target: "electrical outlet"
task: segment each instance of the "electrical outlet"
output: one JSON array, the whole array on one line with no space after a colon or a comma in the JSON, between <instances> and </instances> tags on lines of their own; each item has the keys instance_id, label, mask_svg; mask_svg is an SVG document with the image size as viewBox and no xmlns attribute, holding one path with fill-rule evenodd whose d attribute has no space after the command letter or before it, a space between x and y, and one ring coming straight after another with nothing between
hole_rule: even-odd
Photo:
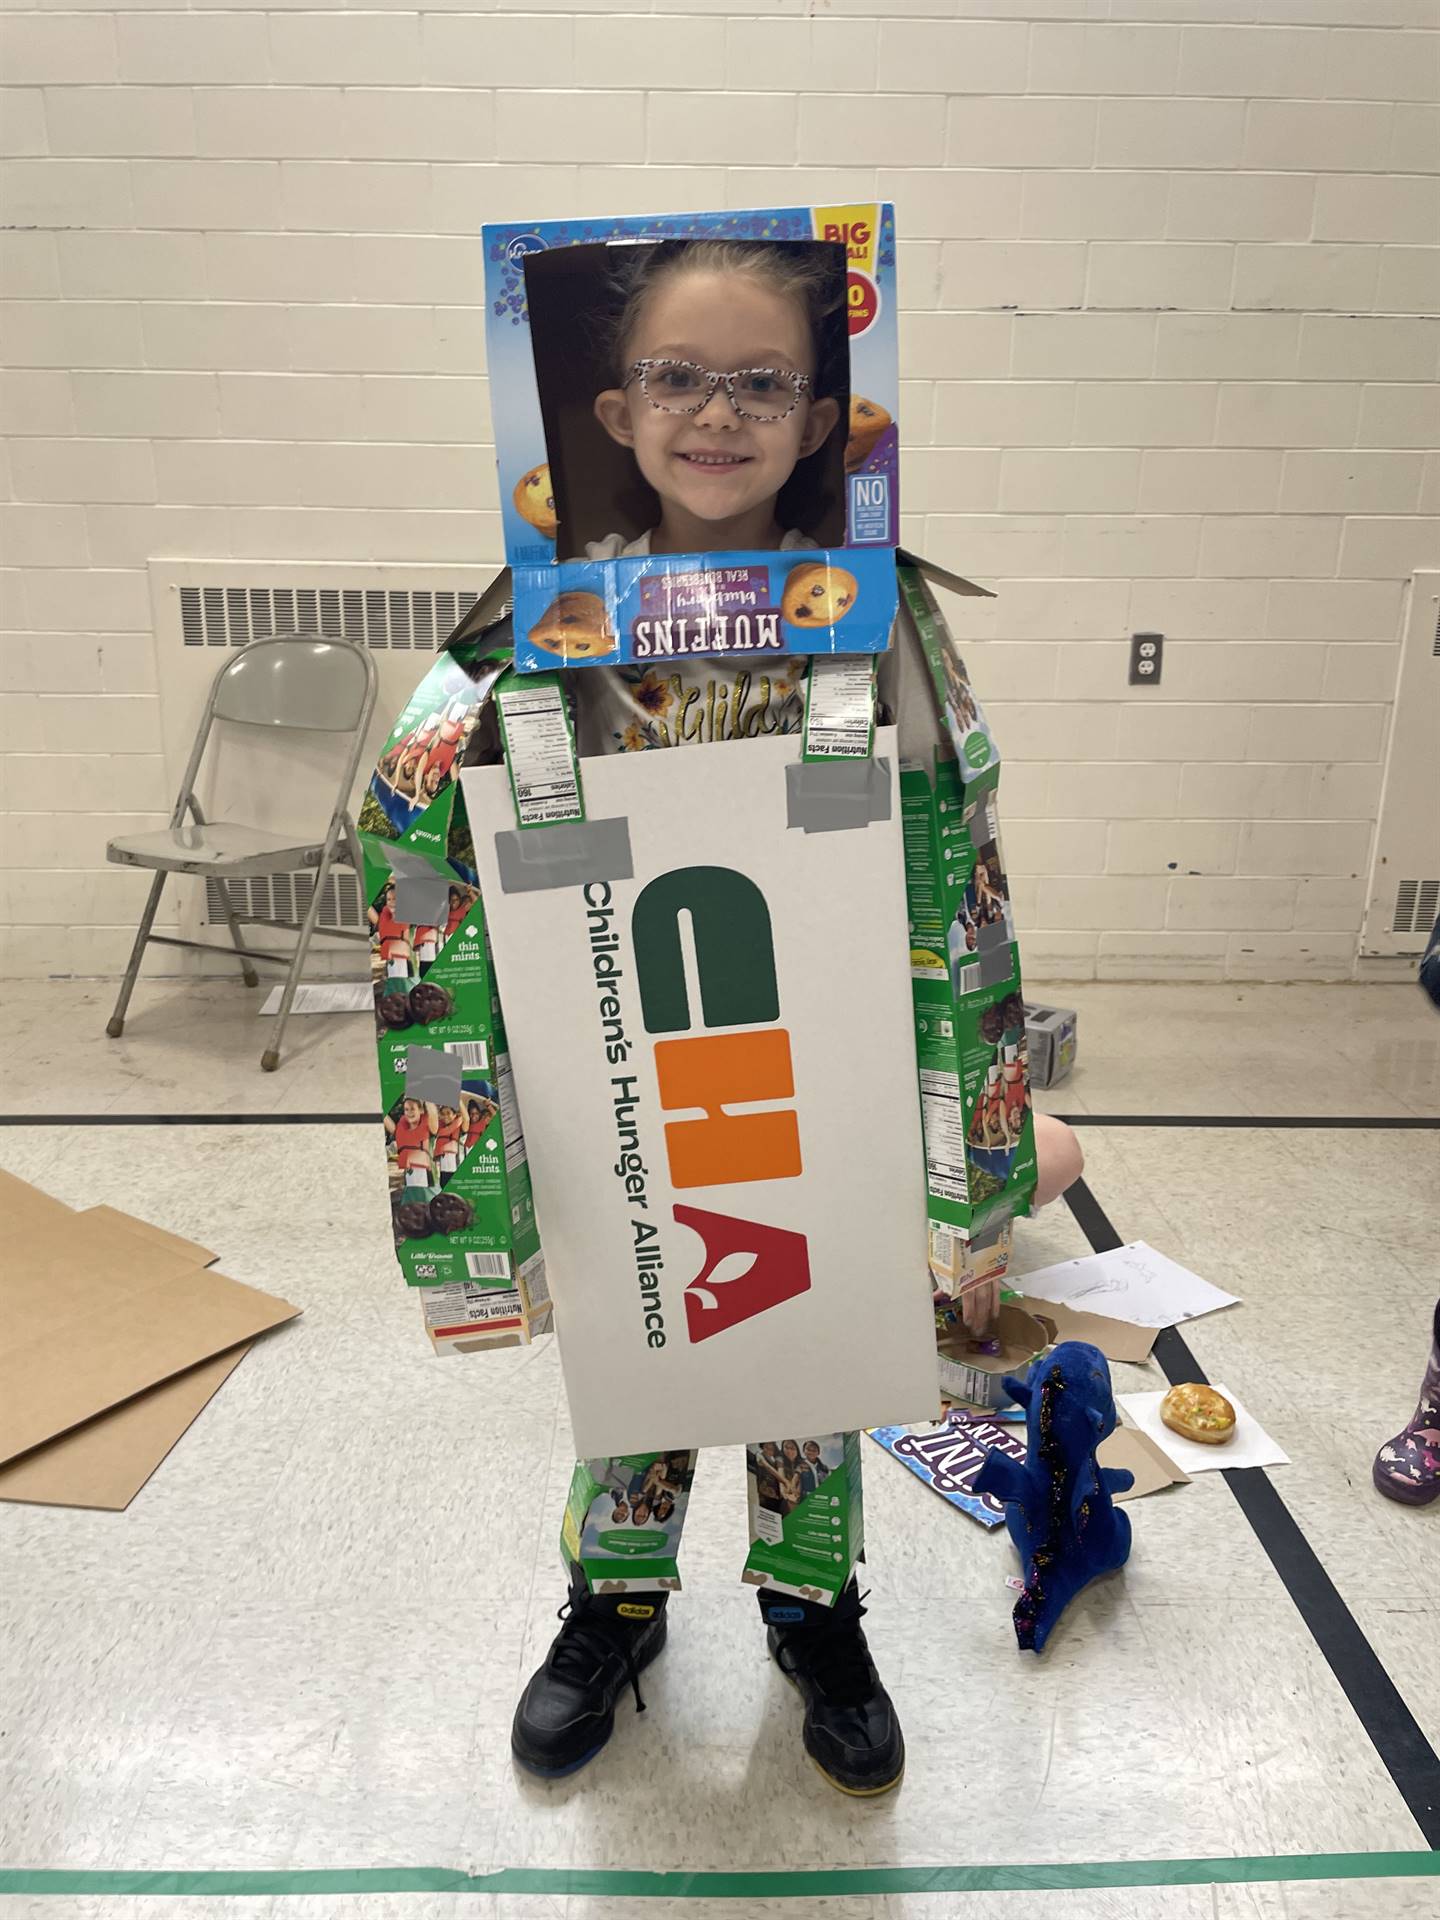
<instances>
[{"instance_id":1,"label":"electrical outlet","mask_svg":"<svg viewBox=\"0 0 1440 1920\"><path fill-rule=\"evenodd\" d=\"M1156 631L1132 634L1128 681L1130 685L1154 685L1160 683L1163 658L1164 636Z\"/></svg>"}]
</instances>

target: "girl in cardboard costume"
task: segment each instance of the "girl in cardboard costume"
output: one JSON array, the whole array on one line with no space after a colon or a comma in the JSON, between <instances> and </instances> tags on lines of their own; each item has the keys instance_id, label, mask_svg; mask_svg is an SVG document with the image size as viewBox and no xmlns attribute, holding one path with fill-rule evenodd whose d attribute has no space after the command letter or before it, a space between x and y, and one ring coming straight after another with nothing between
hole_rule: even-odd
<instances>
[{"instance_id":1,"label":"girl in cardboard costume","mask_svg":"<svg viewBox=\"0 0 1440 1920\"><path fill-rule=\"evenodd\" d=\"M613 440L630 451L659 505L658 523L635 540L618 534L589 545L589 557L811 547L804 530L782 524L780 498L800 462L823 448L842 418L823 342L844 344L844 276L824 259L832 249L693 240L636 251L626 262L612 366L615 381L596 396L595 415ZM752 1535L758 1543L787 1530L822 1539L827 1563L843 1503L852 1572L832 1606L820 1585L790 1593L767 1585L762 1556L753 1550L744 1577L757 1588L772 1657L805 1697L805 1748L831 1782L851 1794L881 1794L899 1783L905 1748L896 1712L869 1656L853 1569L862 1544L857 1436L818 1436L818 1451L839 1459L826 1488L802 1497L799 1454L772 1467L770 1442L749 1447ZM649 1554L641 1551L644 1535L607 1526L613 1511L613 1462L577 1461L563 1536L572 1579L563 1627L516 1708L511 1747L523 1765L545 1775L568 1773L595 1756L613 1730L615 1701L628 1681L641 1703L637 1677L665 1645L668 1592L679 1584L672 1570L685 1510L681 1504ZM667 663L669 671L597 667L573 676L580 750L611 752L708 743L800 730L807 659L790 655L756 680L742 668L704 660ZM778 1479L782 1500L762 1506L756 1488ZM668 1456L659 1453L635 1465L642 1479ZM690 1453L681 1470L687 1491L697 1455Z\"/></svg>"},{"instance_id":2,"label":"girl in cardboard costume","mask_svg":"<svg viewBox=\"0 0 1440 1920\"><path fill-rule=\"evenodd\" d=\"M847 395L846 278L841 249L757 241L653 243L654 223L630 223L650 245L613 248L623 267L606 367L570 395L590 426L591 448L607 449L633 476L628 507L590 472L588 511L575 508L576 467L603 465L605 455L574 461L546 415L545 442L558 466L527 468L513 499L524 531L506 545L516 572L515 664L524 670L580 662L564 680L582 750L601 754L801 732L811 664L800 647L807 622L816 652L872 653L884 644L895 604L894 519L847 522L844 501L858 468L874 467L893 516L894 429L890 414ZM904 1750L895 1714L866 1651L852 1569L862 1547L858 1439L855 1434L801 1433L790 1442L807 1465L798 1471L778 1440L750 1446L751 1550L744 1578L759 1589L773 1656L806 1696L805 1746L832 1781L850 1792L881 1793L899 1780ZM668 1592L679 1586L674 1559L696 1455L672 1452L577 1462L562 1534L572 1589L566 1624L519 1704L512 1743L521 1762L543 1773L569 1772L593 1756L610 1736L616 1699L663 1646ZM634 604L641 575L687 574L707 552L782 578L770 621L793 631L750 667L741 643L724 662L715 653L641 663ZM476 688L470 704L489 730L460 756L484 766L499 756L493 706L480 697L504 668L500 581L449 643ZM948 635L925 637L927 613L910 600L910 660L923 643L955 756L945 773L953 818L959 822L963 779L992 790L998 769L988 737L958 737L946 689ZM560 228L553 253L529 232L486 231L495 276L492 330L523 324L519 257L570 273L569 247L591 240L592 230ZM422 1287L432 1338L463 1336L464 1326L436 1325L458 1287L433 1287L435 1238L401 1246L407 1280ZM443 698L419 695L390 740L427 754L439 743ZM488 1022L464 1006L473 1031L423 1033L427 1048L455 1039L489 1046L504 1073L499 1003L487 971ZM475 850L460 799L441 839L448 879L474 880ZM438 875L443 864L391 814L387 788L385 844L366 847L400 872L417 846ZM426 900L424 916L445 929L436 972L445 978L460 939L453 907ZM551 300L551 325L572 368L580 360L574 302ZM1020 984L1012 942L1007 959L978 955L989 995ZM391 1091L408 1034L381 1038L382 1083ZM534 1208L522 1208L529 1237L503 1265L523 1290ZM503 1339L530 1337L523 1294ZM880 658L882 702L894 676L899 648ZM556 550L608 556L555 569ZM836 210L884 213L875 226L894 253L890 210ZM803 563L765 569L766 553L797 553ZM753 233L755 216L723 216L731 231ZM379 909L385 873L377 858L369 892ZM529 323L539 367L539 306L530 304ZM533 461L539 442L527 417L525 458ZM423 1250L426 1272L404 1261L406 1247ZM457 1247L507 1245L478 1235ZM465 1261L501 1261L500 1255L464 1252ZM775 1461L782 1462L791 1499L782 1494ZM646 1496L646 1482L663 1474L665 1487ZM616 596L635 588L625 611Z\"/></svg>"}]
</instances>

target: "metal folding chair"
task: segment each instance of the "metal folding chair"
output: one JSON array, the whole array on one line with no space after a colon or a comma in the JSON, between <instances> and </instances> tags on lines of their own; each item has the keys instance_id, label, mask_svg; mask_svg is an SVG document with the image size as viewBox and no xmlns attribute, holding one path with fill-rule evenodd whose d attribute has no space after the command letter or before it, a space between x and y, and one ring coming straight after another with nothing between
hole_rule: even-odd
<instances>
[{"instance_id":1,"label":"metal folding chair","mask_svg":"<svg viewBox=\"0 0 1440 1920\"><path fill-rule=\"evenodd\" d=\"M233 948L247 987L257 986L256 960L288 965L285 984L269 1047L260 1056L266 1071L277 1069L295 991L315 932L366 942L367 932L318 924L322 898L333 863L347 859L363 888L362 855L349 803L377 694L377 673L368 652L350 643L297 634L256 639L223 663L215 678L167 829L112 839L106 853L111 862L153 870L154 876L116 1005L106 1030L111 1038L119 1037L145 949L151 943L209 952L227 952L216 944L155 934L151 931L167 877L173 873L220 880ZM244 727L352 734L352 742L327 830L319 842L229 821L207 821L194 794L200 769L216 720ZM244 945L228 881L313 868L315 882L301 923L251 917L252 924L298 933L297 945L288 953L263 951Z\"/></svg>"}]
</instances>

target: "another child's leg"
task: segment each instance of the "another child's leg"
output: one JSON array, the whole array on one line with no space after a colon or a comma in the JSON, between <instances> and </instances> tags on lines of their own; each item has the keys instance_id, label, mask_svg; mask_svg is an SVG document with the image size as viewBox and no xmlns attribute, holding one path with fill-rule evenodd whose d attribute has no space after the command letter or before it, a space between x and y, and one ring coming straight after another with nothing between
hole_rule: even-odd
<instances>
[{"instance_id":1,"label":"another child's leg","mask_svg":"<svg viewBox=\"0 0 1440 1920\"><path fill-rule=\"evenodd\" d=\"M1373 1465L1373 1483L1387 1497L1408 1505L1425 1506L1440 1498L1440 1300L1433 1313L1431 1349L1415 1414L1403 1430L1380 1448Z\"/></svg>"},{"instance_id":2,"label":"another child's leg","mask_svg":"<svg viewBox=\"0 0 1440 1920\"><path fill-rule=\"evenodd\" d=\"M1035 1112L1034 1117L1034 1136L1038 1179L1032 1207L1038 1209L1063 1194L1083 1173L1084 1155L1077 1135L1067 1124L1051 1115Z\"/></svg>"},{"instance_id":3,"label":"another child's leg","mask_svg":"<svg viewBox=\"0 0 1440 1920\"><path fill-rule=\"evenodd\" d=\"M633 1690L638 1712L645 1709L637 1678L665 1646L667 1595L680 1586L676 1560L697 1455L693 1452L581 1460L576 1462L562 1528L562 1559L569 1576L569 1597L559 1612L564 1624L521 1697L512 1726L512 1753L525 1768L548 1777L572 1773L601 1751L613 1731L616 1700L628 1684ZM666 1463L673 1506L660 1522L629 1494L657 1462Z\"/></svg>"},{"instance_id":4,"label":"another child's leg","mask_svg":"<svg viewBox=\"0 0 1440 1920\"><path fill-rule=\"evenodd\" d=\"M1037 1112L1033 1114L1038 1183L1032 1200L1032 1213L1062 1195L1083 1174L1084 1156L1077 1134L1066 1123L1050 1115ZM972 1338L983 1339L992 1335L999 1310L1002 1282L988 1279L960 1296L961 1323Z\"/></svg>"},{"instance_id":5,"label":"another child's leg","mask_svg":"<svg viewBox=\"0 0 1440 1920\"><path fill-rule=\"evenodd\" d=\"M860 1622L864 1612L854 1570L864 1551L859 1433L847 1432L814 1437L829 1474L790 1512L782 1516L761 1509L756 1498L758 1442L748 1447L751 1545L743 1578L760 1587L758 1598L771 1656L804 1700L803 1743L807 1753L830 1782L851 1795L875 1796L897 1786L904 1772L904 1739L894 1706L875 1669Z\"/></svg>"}]
</instances>

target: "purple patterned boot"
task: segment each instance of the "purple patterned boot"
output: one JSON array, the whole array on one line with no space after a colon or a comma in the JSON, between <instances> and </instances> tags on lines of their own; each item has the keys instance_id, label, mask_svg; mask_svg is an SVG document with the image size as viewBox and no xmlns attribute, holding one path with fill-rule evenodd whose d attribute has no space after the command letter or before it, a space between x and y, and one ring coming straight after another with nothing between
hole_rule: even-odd
<instances>
[{"instance_id":1,"label":"purple patterned boot","mask_svg":"<svg viewBox=\"0 0 1440 1920\"><path fill-rule=\"evenodd\" d=\"M1440 1302L1436 1302L1432 1348L1415 1415L1404 1430L1380 1448L1373 1465L1373 1480L1377 1489L1392 1500L1419 1507L1440 1498Z\"/></svg>"}]
</instances>

